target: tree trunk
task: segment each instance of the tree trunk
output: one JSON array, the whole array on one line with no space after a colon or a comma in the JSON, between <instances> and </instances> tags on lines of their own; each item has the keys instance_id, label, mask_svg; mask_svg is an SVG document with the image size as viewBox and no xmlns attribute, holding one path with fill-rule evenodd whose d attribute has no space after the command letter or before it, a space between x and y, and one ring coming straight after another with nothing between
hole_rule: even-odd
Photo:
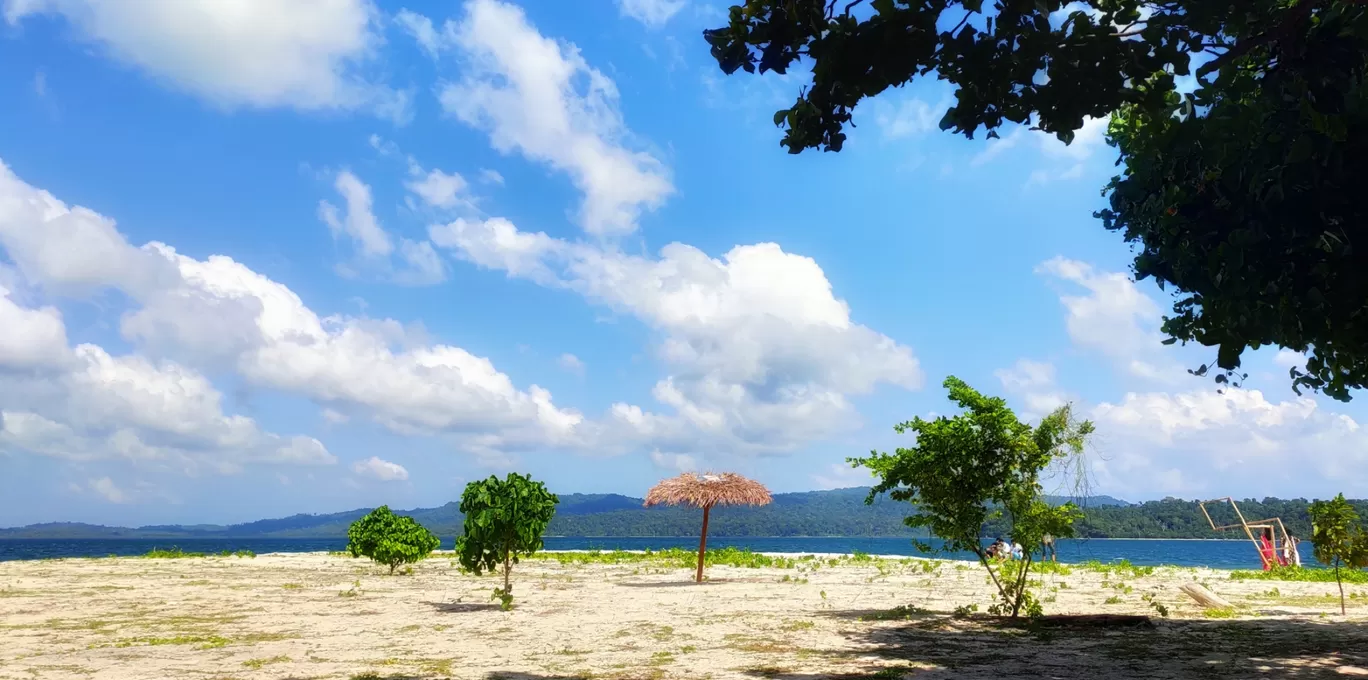
<instances>
[{"instance_id":1,"label":"tree trunk","mask_svg":"<svg viewBox=\"0 0 1368 680\"><path fill-rule=\"evenodd\" d=\"M511 593L511 551L507 550L506 549L504 557L504 592L506 595Z\"/></svg>"},{"instance_id":2,"label":"tree trunk","mask_svg":"<svg viewBox=\"0 0 1368 680\"><path fill-rule=\"evenodd\" d=\"M1031 553L1024 553L1022 561L1022 565L1018 573L1016 584L1016 591L1011 616L1015 619L1019 614L1020 608L1022 604L1026 590L1031 560Z\"/></svg>"},{"instance_id":3,"label":"tree trunk","mask_svg":"<svg viewBox=\"0 0 1368 680\"><path fill-rule=\"evenodd\" d=\"M710 505L703 508L703 519L702 528L700 536L699 550L696 575L696 582L701 583L703 578L704 564L704 559L706 548L707 533L709 520Z\"/></svg>"},{"instance_id":4,"label":"tree trunk","mask_svg":"<svg viewBox=\"0 0 1368 680\"><path fill-rule=\"evenodd\" d=\"M1335 573L1340 596L1341 606L1341 615L1343 616L1347 614L1344 591L1340 573L1339 561L1336 561L1335 568Z\"/></svg>"}]
</instances>

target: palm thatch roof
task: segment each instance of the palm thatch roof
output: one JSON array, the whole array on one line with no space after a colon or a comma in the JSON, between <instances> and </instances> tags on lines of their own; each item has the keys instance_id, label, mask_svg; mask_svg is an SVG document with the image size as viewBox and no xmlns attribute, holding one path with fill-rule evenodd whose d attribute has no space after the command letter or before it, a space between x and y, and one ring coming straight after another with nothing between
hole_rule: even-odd
<instances>
[{"instance_id":1,"label":"palm thatch roof","mask_svg":"<svg viewBox=\"0 0 1368 680\"><path fill-rule=\"evenodd\" d=\"M734 473L705 474L685 473L679 476L661 481L648 492L644 505L648 507L656 505L684 505L702 508L717 505L764 505L772 502L771 494L762 484Z\"/></svg>"}]
</instances>

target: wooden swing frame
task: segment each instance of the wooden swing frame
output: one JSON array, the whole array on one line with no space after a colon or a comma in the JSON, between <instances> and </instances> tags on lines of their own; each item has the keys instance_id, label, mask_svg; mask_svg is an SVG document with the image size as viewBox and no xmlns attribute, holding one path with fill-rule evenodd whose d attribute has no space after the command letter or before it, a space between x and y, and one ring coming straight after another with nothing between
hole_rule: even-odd
<instances>
[{"instance_id":1,"label":"wooden swing frame","mask_svg":"<svg viewBox=\"0 0 1368 680\"><path fill-rule=\"evenodd\" d=\"M1280 566L1277 557L1286 545L1294 545L1280 518L1273 518L1250 521L1246 520L1234 499L1229 497L1199 501L1199 507L1213 529L1218 532L1238 528L1242 528L1259 555L1264 569ZM1207 510L1206 503L1229 503L1239 521L1239 524L1217 525ZM1273 563L1264 553L1253 530L1270 530L1273 534Z\"/></svg>"}]
</instances>

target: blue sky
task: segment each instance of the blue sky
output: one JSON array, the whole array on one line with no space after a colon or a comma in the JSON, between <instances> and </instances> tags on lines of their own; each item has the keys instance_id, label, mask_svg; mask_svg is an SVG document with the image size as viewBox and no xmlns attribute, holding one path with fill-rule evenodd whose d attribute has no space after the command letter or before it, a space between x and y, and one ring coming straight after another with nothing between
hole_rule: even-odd
<instances>
[{"instance_id":1,"label":"blue sky","mask_svg":"<svg viewBox=\"0 0 1368 680\"><path fill-rule=\"evenodd\" d=\"M119 524L233 521L372 505L429 506L457 499L465 481L513 469L530 472L558 491L642 494L656 479L688 469L736 470L784 492L868 483L844 458L904 444L892 424L947 409L940 382L951 373L1035 416L1067 400L1100 424L1092 455L1093 490L1126 498L1368 494L1363 406L1292 395L1285 372L1301 358L1267 350L1246 357L1250 380L1225 394L1183 370L1214 358L1214 350L1160 346L1157 328L1166 300L1152 285L1127 280L1128 248L1091 217L1116 156L1103 142L1105 120L1091 121L1071 146L1020 128L995 141L966 140L935 129L951 91L930 81L865 102L843 153L786 155L770 115L796 95L804 76L723 77L699 34L723 21L725 5L697 0L595 0L591 2L264 0L125 3L112 0L0 0L0 322L0 526L61 519Z\"/></svg>"}]
</instances>

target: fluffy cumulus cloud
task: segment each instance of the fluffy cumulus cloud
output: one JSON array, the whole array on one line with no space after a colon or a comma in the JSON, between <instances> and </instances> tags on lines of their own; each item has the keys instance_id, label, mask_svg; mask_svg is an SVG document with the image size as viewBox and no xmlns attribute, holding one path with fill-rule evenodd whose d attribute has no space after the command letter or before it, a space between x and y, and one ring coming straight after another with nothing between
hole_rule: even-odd
<instances>
[{"instance_id":1,"label":"fluffy cumulus cloud","mask_svg":"<svg viewBox=\"0 0 1368 680\"><path fill-rule=\"evenodd\" d=\"M1102 403L1092 411L1102 433L1103 457L1095 466L1100 482L1121 492L1142 484L1160 486L1153 491L1186 496L1222 496L1235 487L1252 496L1324 496L1328 488L1361 497L1368 492L1368 432L1351 417L1330 411L1308 397L1274 402L1258 390L1233 388L1219 392L1209 388L1177 393L1129 393L1114 403Z\"/></svg>"},{"instance_id":2,"label":"fluffy cumulus cloud","mask_svg":"<svg viewBox=\"0 0 1368 680\"><path fill-rule=\"evenodd\" d=\"M113 356L94 344L68 345L61 315L52 307L28 308L15 301L8 290L0 287L0 323L5 327L5 341L0 344L0 448L75 460L118 458L193 472L203 469L231 473L247 462L325 464L336 462L320 441L307 437L285 437L261 431L252 418L224 413L222 396L202 374L171 361L156 362L137 355ZM11 227L9 205L0 202L0 243L5 243Z\"/></svg>"},{"instance_id":3,"label":"fluffy cumulus cloud","mask_svg":"<svg viewBox=\"0 0 1368 680\"><path fill-rule=\"evenodd\" d=\"M494 148L504 153L516 152L567 174L584 195L578 220L587 232L604 237L632 232L642 212L656 207L675 190L664 165L650 153L634 149L619 111L619 94L613 81L586 62L576 47L541 35L519 7L496 0L470 0L460 21L448 21L439 32L426 18L411 16L404 22L422 45L435 50L454 49L462 62L461 79L441 84L438 96L445 111L466 124L487 132Z\"/></svg>"},{"instance_id":4,"label":"fluffy cumulus cloud","mask_svg":"<svg viewBox=\"0 0 1368 680\"><path fill-rule=\"evenodd\" d=\"M355 462L352 467L353 472L358 475L379 481L406 481L409 477L408 470L401 465L374 456L363 460Z\"/></svg>"},{"instance_id":5,"label":"fluffy cumulus cloud","mask_svg":"<svg viewBox=\"0 0 1368 680\"><path fill-rule=\"evenodd\" d=\"M1066 311L1066 326L1073 342L1080 347L1101 353L1115 360L1123 370L1137 377L1169 382L1184 376L1185 372L1173 358L1165 353L1159 328L1162 312L1158 304L1140 290L1129 275L1119 272L1100 272L1089 264L1060 257L1056 257L1040 265L1036 270L1057 282L1072 285L1077 293L1061 293L1060 300Z\"/></svg>"},{"instance_id":6,"label":"fluffy cumulus cloud","mask_svg":"<svg viewBox=\"0 0 1368 680\"><path fill-rule=\"evenodd\" d=\"M519 230L503 218L482 221L458 220L430 229L433 242L478 265L553 287L571 290L614 311L634 316L659 333L658 355L670 373L653 387L654 399L674 412L662 415L619 405L616 415L666 450L697 449L700 440L728 452L784 450L839 432L858 423L849 396L868 393L883 383L912 389L921 385L922 370L910 349L852 320L846 303L835 296L821 268L813 259L786 252L773 242L735 247L717 259L679 242L665 247L657 257L644 257Z\"/></svg>"},{"instance_id":7,"label":"fluffy cumulus cloud","mask_svg":"<svg viewBox=\"0 0 1368 680\"><path fill-rule=\"evenodd\" d=\"M582 444L593 434L580 413L555 406L548 391L536 386L521 390L487 360L455 347L426 342L397 321L317 315L294 292L227 257L189 258L164 244L130 245L109 219L84 208L70 208L51 195L28 185L0 164L0 241L22 275L41 287L57 286L110 287L124 292L134 304L120 322L123 337L149 353L177 360L156 362L138 357L112 357L97 347L83 345L51 358L39 343L49 345L64 335L51 308L0 309L0 317L31 331L31 340L8 339L0 348L14 361L53 361L67 382L31 378L13 383L25 388L4 391L22 404L52 403L43 413L7 412L5 424L10 443L22 437L31 449L116 452L126 456L146 456L192 447L244 450L246 456L303 459L330 457L315 441L278 440L258 432L249 419L218 413L220 398L208 381L184 366L204 365L230 369L249 385L301 395L342 416L362 416L402 433L445 433L475 452ZM60 395L41 394L57 384L68 386ZM114 424L133 422L132 439ZM86 403L107 396L110 403Z\"/></svg>"},{"instance_id":8,"label":"fluffy cumulus cloud","mask_svg":"<svg viewBox=\"0 0 1368 680\"><path fill-rule=\"evenodd\" d=\"M923 377L912 350L854 321L816 262L770 243L738 246L716 258L683 243L668 244L656 258L627 254L610 241L573 242L522 229L503 217L462 217L429 228L430 242L468 262L550 287L569 290L613 311L635 317L657 332L656 354L668 372L652 389L659 411L618 403L602 426L614 438L646 444L664 456L705 449L727 455L786 451L859 425L850 399L884 385L915 388ZM568 174L584 196L580 218L590 235L606 236L631 231L640 213L664 200L673 190L664 167L653 156L630 150L623 142L631 137L618 111L616 86L603 73L588 65L575 47L542 36L516 7L494 0L470 0L462 18L437 29L418 17L403 20L420 44L457 52L466 66L463 79L440 88L444 108L466 123L487 131L495 148L514 151Z\"/></svg>"},{"instance_id":9,"label":"fluffy cumulus cloud","mask_svg":"<svg viewBox=\"0 0 1368 680\"><path fill-rule=\"evenodd\" d=\"M636 20L649 27L656 28L664 25L687 5L686 0L617 0L618 7L622 15Z\"/></svg>"},{"instance_id":10,"label":"fluffy cumulus cloud","mask_svg":"<svg viewBox=\"0 0 1368 680\"><path fill-rule=\"evenodd\" d=\"M1253 388L1230 388L1218 391L1211 382L1184 376L1159 343L1157 303L1139 291L1126 274L1101 271L1078 261L1056 258L1041 265L1041 272L1082 287L1082 294L1060 293L1070 337L1075 347L1100 357L1120 369L1123 378L1153 385L1156 374L1169 391L1137 389L1117 398L1088 403L1069 396L1057 383L1053 364L1025 359L998 374L1005 389L1038 415L1065 401L1072 401L1099 426L1092 465L1098 490L1122 497L1145 498L1166 495L1213 497L1232 493L1288 497L1323 495L1328 487L1359 495L1368 491L1368 433L1353 417L1336 412L1308 397L1276 400ZM1295 366L1300 355L1286 351L1272 358L1280 366Z\"/></svg>"},{"instance_id":11,"label":"fluffy cumulus cloud","mask_svg":"<svg viewBox=\"0 0 1368 680\"><path fill-rule=\"evenodd\" d=\"M85 40L98 44L113 57L139 68L153 77L225 106L273 107L282 106L306 110L365 110L400 121L408 117L409 95L366 77L365 67L381 39L377 27L378 12L369 0L233 0L137 0L3 0L4 17L12 26L44 14L63 16Z\"/></svg>"}]
</instances>

